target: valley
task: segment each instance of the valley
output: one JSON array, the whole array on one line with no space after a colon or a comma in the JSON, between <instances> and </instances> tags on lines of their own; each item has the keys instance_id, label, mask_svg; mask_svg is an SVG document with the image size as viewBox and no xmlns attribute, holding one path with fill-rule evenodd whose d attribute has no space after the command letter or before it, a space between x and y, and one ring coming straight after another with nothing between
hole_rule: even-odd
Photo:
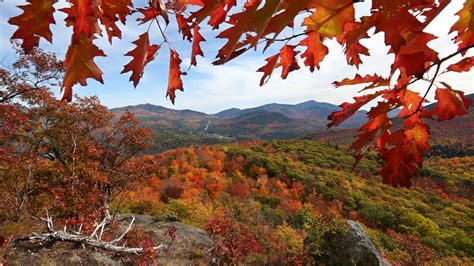
<instances>
[{"instance_id":1,"label":"valley","mask_svg":"<svg viewBox=\"0 0 474 266\"><path fill-rule=\"evenodd\" d=\"M312 132L326 130L327 117L330 113L339 109L336 105L311 101L295 105L283 104L269 104L253 108L245 109L232 108L213 114L207 114L191 110L175 110L149 104L145 104L111 109L113 113L120 115L127 110L135 114L143 126L153 129L156 146L151 152L157 152L179 147L204 144L214 144L241 141L300 138ZM351 128L359 126L365 121L365 111L360 111L340 127L345 128Z\"/></svg>"}]
</instances>

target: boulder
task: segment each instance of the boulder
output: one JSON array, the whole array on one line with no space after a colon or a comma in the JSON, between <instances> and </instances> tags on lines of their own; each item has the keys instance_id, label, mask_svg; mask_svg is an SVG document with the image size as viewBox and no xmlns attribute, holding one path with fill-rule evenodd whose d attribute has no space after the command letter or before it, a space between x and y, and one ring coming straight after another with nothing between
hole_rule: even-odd
<instances>
[{"instance_id":1,"label":"boulder","mask_svg":"<svg viewBox=\"0 0 474 266\"><path fill-rule=\"evenodd\" d=\"M328 265L345 265L382 266L387 266L391 265L382 255L367 235L365 231L359 223L351 220L347 220L348 230L345 234L340 233L334 236L329 239L325 239L324 245L322 247L324 255L321 262Z\"/></svg>"},{"instance_id":2,"label":"boulder","mask_svg":"<svg viewBox=\"0 0 474 266\"><path fill-rule=\"evenodd\" d=\"M150 235L154 243L165 243L169 248L162 251L158 261L158 265L193 265L208 264L212 259L210 251L213 246L213 242L207 235L205 231L199 228L182 223L171 217L155 217L143 215L135 215L136 220L136 224L140 226L148 235ZM169 237L163 235L166 230L171 227L176 227L176 239L172 244Z\"/></svg>"}]
</instances>

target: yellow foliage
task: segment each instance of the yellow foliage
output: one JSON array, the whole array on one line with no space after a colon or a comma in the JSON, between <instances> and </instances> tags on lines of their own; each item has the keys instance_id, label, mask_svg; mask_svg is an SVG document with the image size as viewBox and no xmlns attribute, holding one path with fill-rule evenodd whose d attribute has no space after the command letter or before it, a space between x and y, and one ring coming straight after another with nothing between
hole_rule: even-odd
<instances>
[{"instance_id":1,"label":"yellow foliage","mask_svg":"<svg viewBox=\"0 0 474 266\"><path fill-rule=\"evenodd\" d=\"M300 232L285 223L286 224L280 225L275 229L275 234L278 240L285 245L287 250L289 254L294 255L299 255L303 253L304 245L303 241L305 236Z\"/></svg>"},{"instance_id":2,"label":"yellow foliage","mask_svg":"<svg viewBox=\"0 0 474 266\"><path fill-rule=\"evenodd\" d=\"M213 210L212 206L205 205L199 200L195 198L189 199L173 199L168 202L163 210L162 209L163 214L174 216L180 220L181 222L202 228L212 219L213 215Z\"/></svg>"}]
</instances>

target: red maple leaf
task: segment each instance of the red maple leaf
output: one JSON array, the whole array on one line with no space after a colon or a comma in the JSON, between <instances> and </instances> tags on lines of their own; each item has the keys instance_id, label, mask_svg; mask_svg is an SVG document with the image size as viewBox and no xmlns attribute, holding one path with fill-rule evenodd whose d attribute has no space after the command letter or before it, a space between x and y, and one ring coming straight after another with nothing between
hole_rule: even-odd
<instances>
[{"instance_id":1,"label":"red maple leaf","mask_svg":"<svg viewBox=\"0 0 474 266\"><path fill-rule=\"evenodd\" d=\"M280 56L280 54L279 53L265 59L267 62L268 63L261 67L256 71L261 72L263 72L264 73L260 81L260 86L263 86L269 79L273 71L278 65L278 60Z\"/></svg>"},{"instance_id":2,"label":"red maple leaf","mask_svg":"<svg viewBox=\"0 0 474 266\"><path fill-rule=\"evenodd\" d=\"M124 66L124 68L121 73L125 73L131 71L133 71L129 81L133 81L134 88L138 85L139 81L143 74L144 68L146 64L153 60L156 55L156 53L160 47L157 45L150 45L148 32L141 34L138 39L133 42L136 46L134 49L125 54L125 55L134 57L128 64Z\"/></svg>"},{"instance_id":3,"label":"red maple leaf","mask_svg":"<svg viewBox=\"0 0 474 266\"><path fill-rule=\"evenodd\" d=\"M464 96L464 92L455 90L452 89L448 84L444 83L446 88L437 88L435 95L435 99L438 101L431 113L437 117L438 121L442 121L451 119L456 116L460 116L466 114L472 103L472 101Z\"/></svg>"},{"instance_id":4,"label":"red maple leaf","mask_svg":"<svg viewBox=\"0 0 474 266\"><path fill-rule=\"evenodd\" d=\"M199 32L200 27L199 26L195 26L193 32L194 30L194 36L192 45L191 64L192 65L196 66L197 65L196 56L199 55L204 56L203 52L200 46L200 42L206 41L202 35Z\"/></svg>"},{"instance_id":5,"label":"red maple leaf","mask_svg":"<svg viewBox=\"0 0 474 266\"><path fill-rule=\"evenodd\" d=\"M471 70L471 69L474 65L474 56L470 57L465 58L458 62L449 66L447 69L450 71L461 72L466 72Z\"/></svg>"},{"instance_id":6,"label":"red maple leaf","mask_svg":"<svg viewBox=\"0 0 474 266\"><path fill-rule=\"evenodd\" d=\"M101 23L103 24L107 34L110 43L112 43L112 38L117 36L120 40L122 36L121 31L115 22L120 21L125 25L126 17L132 13L130 8L133 6L131 0L102 0L101 10L102 12L100 16Z\"/></svg>"},{"instance_id":7,"label":"red maple leaf","mask_svg":"<svg viewBox=\"0 0 474 266\"><path fill-rule=\"evenodd\" d=\"M329 127L336 126L340 124L349 118L363 106L374 99L381 95L385 91L380 91L375 93L361 96L358 96L354 97L355 102L353 103L345 102L339 106L343 109L342 110L331 113L328 117L328 119L332 121L331 122L328 126Z\"/></svg>"},{"instance_id":8,"label":"red maple leaf","mask_svg":"<svg viewBox=\"0 0 474 266\"><path fill-rule=\"evenodd\" d=\"M325 57L328 53L328 49L322 42L320 37L318 33L313 31L308 34L306 38L302 40L299 44L307 48L305 52L301 54L301 58L304 58L304 64L309 67L311 72L313 72L315 68L319 69L319 64Z\"/></svg>"},{"instance_id":9,"label":"red maple leaf","mask_svg":"<svg viewBox=\"0 0 474 266\"><path fill-rule=\"evenodd\" d=\"M22 45L23 49L27 52L31 51L32 48L38 46L40 36L51 43L52 41L52 33L50 29L50 25L55 23L53 16L55 10L53 6L57 1L52 0L28 0L29 5L19 6L24 12L18 16L9 19L8 23L18 26L18 28L13 34L12 39L23 39Z\"/></svg>"},{"instance_id":10,"label":"red maple leaf","mask_svg":"<svg viewBox=\"0 0 474 266\"><path fill-rule=\"evenodd\" d=\"M183 84L181 79L181 75L185 75L186 73L185 72L181 72L180 67L181 60L178 53L172 49L170 49L170 59L169 72L168 87L166 96L170 98L171 101L174 105L175 97L175 91L178 90L184 91Z\"/></svg>"},{"instance_id":11,"label":"red maple leaf","mask_svg":"<svg viewBox=\"0 0 474 266\"><path fill-rule=\"evenodd\" d=\"M289 73L300 68L296 60L296 56L299 52L295 51L296 46L290 45L286 45L281 48L280 53L280 65L282 66L282 70L281 77L284 79L286 79Z\"/></svg>"},{"instance_id":12,"label":"red maple leaf","mask_svg":"<svg viewBox=\"0 0 474 266\"><path fill-rule=\"evenodd\" d=\"M79 38L77 42L71 44L68 49L65 61L66 71L63 83L64 92L62 100L72 101L72 86L77 83L79 83L83 86L87 85L86 79L91 78L95 79L103 84L102 72L94 61L94 57L99 56L105 56L104 52L93 44L91 39L82 34Z\"/></svg>"}]
</instances>

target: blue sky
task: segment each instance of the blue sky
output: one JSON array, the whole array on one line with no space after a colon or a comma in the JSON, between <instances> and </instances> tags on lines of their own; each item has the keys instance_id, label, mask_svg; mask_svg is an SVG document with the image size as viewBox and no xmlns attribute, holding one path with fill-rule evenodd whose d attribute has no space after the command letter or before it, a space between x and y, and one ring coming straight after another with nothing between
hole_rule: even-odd
<instances>
[{"instance_id":1,"label":"blue sky","mask_svg":"<svg viewBox=\"0 0 474 266\"><path fill-rule=\"evenodd\" d=\"M148 28L147 24L139 26L132 17L125 26L121 26L123 33L123 40L114 38L112 46L103 37L96 42L108 56L95 60L104 72L104 85L89 78L87 87L75 86L74 92L82 96L97 94L103 104L110 108L145 103L150 103L176 109L191 109L211 113L233 107L243 108L252 107L268 103L297 103L309 100L339 104L352 98L358 89L345 87L336 89L331 86L332 81L353 76L358 70L347 65L341 47L334 41L325 42L331 52L322 63L320 71L310 72L300 62L301 70L290 73L286 80L281 80L278 69L264 87L258 86L262 74L255 71L265 63L265 58L277 52L271 49L264 54L260 51L247 53L223 66L212 66L212 61L219 47L224 44L223 40L214 39L216 32L206 29L202 33L208 41L202 44L206 58L198 57L198 68L193 67L183 79L185 92L177 92L177 98L174 106L165 97L167 84L169 56L167 46L163 45L154 61L147 65L143 76L136 90L129 80L130 73L120 74L123 67L131 58L122 55L135 47L130 43ZM453 36L448 34L449 26L458 18L454 15L462 6L463 0L454 0L426 30L444 38L430 42L430 46L439 52L441 58L455 51L456 47L450 40ZM370 50L372 57L363 57L364 65L360 67L359 74L377 74L387 75L393 55L387 55L388 49L383 43L383 35L377 33L371 40L363 41ZM9 39L16 28L7 23L8 18L20 14L21 10L15 6L25 2L17 0L4 0L0 5L0 58L14 59ZM40 44L43 49L56 52L60 57L64 57L70 38L70 29L66 28L63 20L65 16L59 12L55 15L56 25L51 26L54 36L53 45L42 40ZM456 89L474 94L474 71L470 72L456 75L443 75L442 80L447 81ZM180 39L173 22L168 29L168 35L174 46L181 54L183 71L189 67L190 44ZM358 16L366 14L370 7L370 1L356 4L356 11ZM161 43L162 39L157 28L150 32L153 43ZM414 89L422 92L428 85L420 82ZM67 5L66 1L60 1L54 6L58 8ZM434 93L430 93L428 99L433 101ZM460 57L452 59L455 63Z\"/></svg>"}]
</instances>

